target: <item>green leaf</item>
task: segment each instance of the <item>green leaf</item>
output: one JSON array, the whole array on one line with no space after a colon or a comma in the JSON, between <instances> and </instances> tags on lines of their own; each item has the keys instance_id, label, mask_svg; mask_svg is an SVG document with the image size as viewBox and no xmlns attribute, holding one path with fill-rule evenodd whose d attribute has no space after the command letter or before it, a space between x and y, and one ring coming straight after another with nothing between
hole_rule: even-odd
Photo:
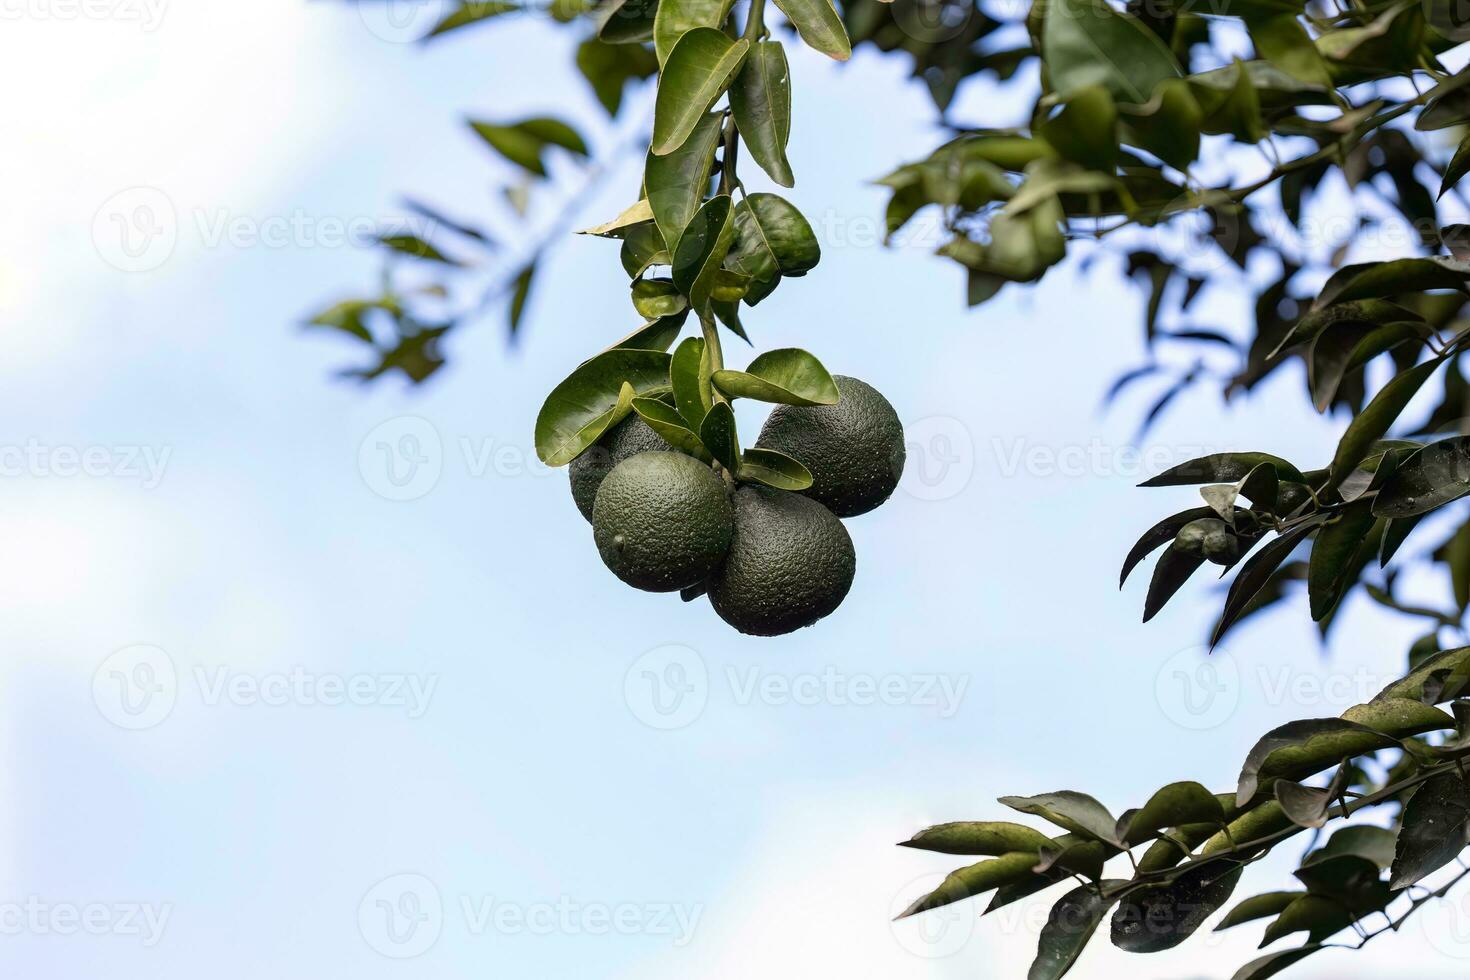
<instances>
[{"instance_id":1,"label":"green leaf","mask_svg":"<svg viewBox=\"0 0 1470 980\"><path fill-rule=\"evenodd\" d=\"M1259 54L1268 61L1291 76L1305 83L1331 89L1334 85L1328 65L1295 14L1288 12L1267 16L1247 15L1246 19L1249 32Z\"/></svg>"},{"instance_id":2,"label":"green leaf","mask_svg":"<svg viewBox=\"0 0 1470 980\"><path fill-rule=\"evenodd\" d=\"M661 318L648 322L613 344L608 349L629 349L652 350L665 352L674 344L688 314L679 314L674 316Z\"/></svg>"},{"instance_id":3,"label":"green leaf","mask_svg":"<svg viewBox=\"0 0 1470 980\"><path fill-rule=\"evenodd\" d=\"M670 154L685 144L700 121L727 89L742 65L750 46L746 39L732 40L720 30L709 27L698 27L680 36L669 55L658 85L653 130L652 152L658 156Z\"/></svg>"},{"instance_id":4,"label":"green leaf","mask_svg":"<svg viewBox=\"0 0 1470 980\"><path fill-rule=\"evenodd\" d=\"M1145 805L1137 811L1120 819L1116 833L1117 839L1134 846L1150 839L1161 829L1196 823L1224 824L1225 812L1218 798L1198 782L1182 781L1169 784L1154 793Z\"/></svg>"},{"instance_id":5,"label":"green leaf","mask_svg":"<svg viewBox=\"0 0 1470 980\"><path fill-rule=\"evenodd\" d=\"M1332 275L1324 286L1315 304L1316 308L1350 300L1388 297L1398 294L1438 289L1455 289L1463 292L1470 275L1470 263L1443 256L1433 256L1345 266Z\"/></svg>"},{"instance_id":6,"label":"green leaf","mask_svg":"<svg viewBox=\"0 0 1470 980\"><path fill-rule=\"evenodd\" d=\"M744 451L735 474L738 480L758 483L781 490L799 492L810 488L814 481L812 474L802 463L779 451L761 448L752 448Z\"/></svg>"},{"instance_id":7,"label":"green leaf","mask_svg":"<svg viewBox=\"0 0 1470 980\"><path fill-rule=\"evenodd\" d=\"M1458 773L1450 772L1435 776L1416 788L1405 806L1398 836L1390 883L1392 888L1399 889L1413 885L1452 861L1470 844L1470 787Z\"/></svg>"},{"instance_id":8,"label":"green leaf","mask_svg":"<svg viewBox=\"0 0 1470 980\"><path fill-rule=\"evenodd\" d=\"M1278 915L1295 900L1306 893L1301 891L1280 891L1261 894L1241 901L1223 918L1214 931L1218 932L1244 923Z\"/></svg>"},{"instance_id":9,"label":"green leaf","mask_svg":"<svg viewBox=\"0 0 1470 980\"><path fill-rule=\"evenodd\" d=\"M1447 167L1441 183L1438 197L1442 197L1464 177L1470 170L1470 137L1461 142Z\"/></svg>"},{"instance_id":10,"label":"green leaf","mask_svg":"<svg viewBox=\"0 0 1470 980\"><path fill-rule=\"evenodd\" d=\"M1257 452L1222 453L1196 458L1175 466L1140 484L1141 487L1183 486L1210 483L1238 482L1262 463L1272 463L1280 480L1299 483L1306 482L1303 474L1292 464L1286 460L1270 454Z\"/></svg>"},{"instance_id":11,"label":"green leaf","mask_svg":"<svg viewBox=\"0 0 1470 980\"><path fill-rule=\"evenodd\" d=\"M661 234L652 222L629 225L623 232L623 243L620 253L620 260L630 279L636 279L654 265L669 265L672 260Z\"/></svg>"},{"instance_id":12,"label":"green leaf","mask_svg":"<svg viewBox=\"0 0 1470 980\"><path fill-rule=\"evenodd\" d=\"M1242 967L1232 976L1231 980L1266 980L1323 948L1320 944L1311 944L1302 947L1274 952L1251 961Z\"/></svg>"},{"instance_id":13,"label":"green leaf","mask_svg":"<svg viewBox=\"0 0 1470 980\"><path fill-rule=\"evenodd\" d=\"M705 361L705 341L699 337L686 338L676 349L670 363L669 374L676 408L690 430L697 433L701 430L702 424L713 403L713 399L708 377L702 372Z\"/></svg>"},{"instance_id":14,"label":"green leaf","mask_svg":"<svg viewBox=\"0 0 1470 980\"><path fill-rule=\"evenodd\" d=\"M1352 421L1339 442L1331 467L1331 477L1327 485L1328 490L1337 487L1365 458L1372 444L1383 437L1427 379L1443 362L1443 358L1435 358L1400 373L1385 385Z\"/></svg>"},{"instance_id":15,"label":"green leaf","mask_svg":"<svg viewBox=\"0 0 1470 980\"><path fill-rule=\"evenodd\" d=\"M1268 543L1246 561L1230 587L1221 616L1212 635L1211 646L1215 645L1246 610L1251 599L1266 585L1272 574L1289 556L1305 535L1314 529L1320 521L1310 520L1290 529Z\"/></svg>"},{"instance_id":16,"label":"green leaf","mask_svg":"<svg viewBox=\"0 0 1470 980\"><path fill-rule=\"evenodd\" d=\"M1456 437L1432 443L1400 463L1394 474L1380 490L1374 504L1374 514L1396 519L1416 518L1470 493L1470 437ZM1405 536L1412 526L1402 529Z\"/></svg>"},{"instance_id":17,"label":"green leaf","mask_svg":"<svg viewBox=\"0 0 1470 980\"><path fill-rule=\"evenodd\" d=\"M700 428L700 440L715 458L731 472L738 471L740 459L740 450L733 411L727 402L716 401L705 416Z\"/></svg>"},{"instance_id":18,"label":"green leaf","mask_svg":"<svg viewBox=\"0 0 1470 980\"><path fill-rule=\"evenodd\" d=\"M728 268L752 279L752 289L745 299L749 305L755 305L784 276L802 277L820 261L820 247L810 225L795 206L777 195L766 193L755 193L744 198L735 208L735 238L726 262ZM756 284L768 284L765 293L756 293Z\"/></svg>"},{"instance_id":19,"label":"green leaf","mask_svg":"<svg viewBox=\"0 0 1470 980\"><path fill-rule=\"evenodd\" d=\"M578 47L575 59L576 65L609 115L615 117L621 108L624 90L629 81L645 79L657 73L658 63L655 55L641 44L611 44L595 38L589 38Z\"/></svg>"},{"instance_id":20,"label":"green leaf","mask_svg":"<svg viewBox=\"0 0 1470 980\"><path fill-rule=\"evenodd\" d=\"M1338 902L1327 897L1308 894L1297 899L1282 912L1267 928L1262 939L1263 946L1296 932L1307 931L1312 941L1319 941L1348 927L1354 918L1353 914Z\"/></svg>"},{"instance_id":21,"label":"green leaf","mask_svg":"<svg viewBox=\"0 0 1470 980\"><path fill-rule=\"evenodd\" d=\"M1377 356L1411 340L1425 336L1429 331L1428 325L1404 310L1404 319L1382 324L1362 323L1339 323L1323 331L1312 341L1308 355L1310 385L1316 410L1324 412L1330 407L1346 374L1366 364Z\"/></svg>"},{"instance_id":22,"label":"green leaf","mask_svg":"<svg viewBox=\"0 0 1470 980\"><path fill-rule=\"evenodd\" d=\"M1328 819L1328 810L1337 800L1343 787L1340 782L1347 776L1347 766L1339 768L1332 784L1326 788L1311 787L1283 779L1273 783L1273 792L1283 812L1295 824L1305 828L1318 829L1325 825ZM1312 884L1307 878L1303 878L1304 883Z\"/></svg>"},{"instance_id":23,"label":"green leaf","mask_svg":"<svg viewBox=\"0 0 1470 980\"><path fill-rule=\"evenodd\" d=\"M1124 106L1120 117L1127 142L1143 148L1176 169L1183 171L1198 157L1204 114L1188 83L1182 79L1168 78L1160 81L1151 99L1139 106Z\"/></svg>"},{"instance_id":24,"label":"green leaf","mask_svg":"<svg viewBox=\"0 0 1470 980\"><path fill-rule=\"evenodd\" d=\"M817 358L802 349L786 348L765 352L757 356L744 371L726 370L715 372L713 379L715 386L730 397L744 397L770 403L804 406L837 404L839 397L836 383Z\"/></svg>"},{"instance_id":25,"label":"green leaf","mask_svg":"<svg viewBox=\"0 0 1470 980\"><path fill-rule=\"evenodd\" d=\"M721 195L711 199L702 206L685 229L673 251L672 266L673 281L688 298L691 307L702 316L707 312L723 261L730 249L734 234L731 202L729 196Z\"/></svg>"},{"instance_id":26,"label":"green leaf","mask_svg":"<svg viewBox=\"0 0 1470 980\"><path fill-rule=\"evenodd\" d=\"M1077 90L1070 96L1059 114L1042 124L1038 133L1065 158L1092 170L1113 174L1118 159L1117 109L1107 88L1100 84Z\"/></svg>"},{"instance_id":27,"label":"green leaf","mask_svg":"<svg viewBox=\"0 0 1470 980\"><path fill-rule=\"evenodd\" d=\"M588 448L620 418L615 418L623 383L627 382L639 394L668 383L670 359L669 354L647 350L614 349L595 356L582 364L550 393L538 415L535 427L535 440L538 457L549 466L565 465Z\"/></svg>"},{"instance_id":28,"label":"green leaf","mask_svg":"<svg viewBox=\"0 0 1470 980\"><path fill-rule=\"evenodd\" d=\"M816 50L838 61L847 60L851 54L851 45L845 28L831 0L775 0L776 5L788 18L806 44Z\"/></svg>"},{"instance_id":29,"label":"green leaf","mask_svg":"<svg viewBox=\"0 0 1470 980\"><path fill-rule=\"evenodd\" d=\"M697 435L690 429L677 409L660 400L654 398L641 397L633 399L631 405L634 411L662 438L676 449L707 462L712 458Z\"/></svg>"},{"instance_id":30,"label":"green leaf","mask_svg":"<svg viewBox=\"0 0 1470 980\"><path fill-rule=\"evenodd\" d=\"M915 834L909 841L901 842L900 846L949 854L997 856L1016 851L1038 851L1052 843L1047 837L1034 829L1014 822L988 822L962 821L942 824L930 827Z\"/></svg>"},{"instance_id":31,"label":"green leaf","mask_svg":"<svg viewBox=\"0 0 1470 980\"><path fill-rule=\"evenodd\" d=\"M457 266L461 263L445 255L431 243L415 235L407 234L384 235L377 238L380 244L394 251L417 258Z\"/></svg>"},{"instance_id":32,"label":"green leaf","mask_svg":"<svg viewBox=\"0 0 1470 980\"><path fill-rule=\"evenodd\" d=\"M1320 527L1313 545L1309 563L1308 582L1311 616L1314 621L1323 619L1336 605L1346 588L1351 585L1347 575L1358 567L1353 560L1363 546L1365 537L1374 520L1371 501L1362 500L1345 507L1337 516Z\"/></svg>"},{"instance_id":33,"label":"green leaf","mask_svg":"<svg viewBox=\"0 0 1470 980\"><path fill-rule=\"evenodd\" d=\"M919 898L897 917L901 919L929 910L941 907L1005 886L1027 881L1037 877L1033 870L1038 858L1036 852L1024 851L999 856L955 871L947 876L935 890Z\"/></svg>"},{"instance_id":34,"label":"green leaf","mask_svg":"<svg viewBox=\"0 0 1470 980\"><path fill-rule=\"evenodd\" d=\"M761 41L754 46L728 94L738 130L758 165L777 183L785 187L794 186L794 178L785 151L789 137L791 105L789 69L783 47L779 41Z\"/></svg>"},{"instance_id":35,"label":"green leaf","mask_svg":"<svg viewBox=\"0 0 1470 980\"><path fill-rule=\"evenodd\" d=\"M722 113L714 112L707 114L697 121L693 134L676 152L661 156L650 153L645 166L646 195L663 241L671 246L677 243L684 229L698 209L709 184L715 150L719 143Z\"/></svg>"},{"instance_id":36,"label":"green leaf","mask_svg":"<svg viewBox=\"0 0 1470 980\"><path fill-rule=\"evenodd\" d=\"M1470 118L1470 92L1463 87L1458 87L1428 100L1425 108L1416 118L1415 129L1421 131L1436 131L1465 124Z\"/></svg>"},{"instance_id":37,"label":"green leaf","mask_svg":"<svg viewBox=\"0 0 1470 980\"><path fill-rule=\"evenodd\" d=\"M626 44L647 42L653 38L654 24L659 0L608 0L599 6L595 15L596 37L607 44Z\"/></svg>"},{"instance_id":38,"label":"green leaf","mask_svg":"<svg viewBox=\"0 0 1470 980\"><path fill-rule=\"evenodd\" d=\"M466 26L480 23L503 14L524 9L520 4L495 0L463 0L459 5L436 24L422 40L426 41Z\"/></svg>"},{"instance_id":39,"label":"green leaf","mask_svg":"<svg viewBox=\"0 0 1470 980\"><path fill-rule=\"evenodd\" d=\"M1131 572L1147 555L1160 546L1174 540L1181 528L1195 520L1216 516L1215 511L1207 506L1184 511L1166 518L1155 525L1146 532L1140 538L1127 555L1120 574L1119 587L1122 588Z\"/></svg>"},{"instance_id":40,"label":"green leaf","mask_svg":"<svg viewBox=\"0 0 1470 980\"><path fill-rule=\"evenodd\" d=\"M1118 103L1148 103L1160 81L1181 76L1179 65L1166 45L1136 17L1115 10L1102 0L1055 0L1047 5L1043 35L1043 62L1052 87L1059 98L1066 98L1083 89L1098 85L1105 87Z\"/></svg>"},{"instance_id":41,"label":"green leaf","mask_svg":"<svg viewBox=\"0 0 1470 980\"><path fill-rule=\"evenodd\" d=\"M671 280L662 278L636 280L630 285L633 305L638 313L646 318L651 319L675 315L687 309L687 300Z\"/></svg>"},{"instance_id":42,"label":"green leaf","mask_svg":"<svg viewBox=\"0 0 1470 980\"><path fill-rule=\"evenodd\" d=\"M1340 718L1314 719L1291 722L1267 733L1253 747L1242 769L1237 790L1237 805L1242 808L1252 801L1261 788L1276 778L1301 779L1361 754L1390 746L1409 736L1454 727L1453 718L1436 708L1404 698L1387 698L1352 707Z\"/></svg>"},{"instance_id":43,"label":"green leaf","mask_svg":"<svg viewBox=\"0 0 1470 980\"><path fill-rule=\"evenodd\" d=\"M1056 902L1040 932L1037 955L1028 972L1028 980L1057 980L1071 969L1107 912L1118 900L1113 897L1103 897L1099 889L1091 885L1081 885L1066 893ZM1105 885L1116 886L1123 882L1111 881Z\"/></svg>"},{"instance_id":44,"label":"green leaf","mask_svg":"<svg viewBox=\"0 0 1470 980\"><path fill-rule=\"evenodd\" d=\"M1151 620L1205 561L1203 556L1183 549L1171 546L1162 553L1155 567L1145 600L1143 622Z\"/></svg>"},{"instance_id":45,"label":"green leaf","mask_svg":"<svg viewBox=\"0 0 1470 980\"><path fill-rule=\"evenodd\" d=\"M1406 677L1389 685L1376 696L1373 700L1409 699L1437 703L1438 698L1433 697L1435 675L1447 675L1448 680L1461 681L1470 680L1470 647L1460 647L1441 652L1413 669Z\"/></svg>"},{"instance_id":46,"label":"green leaf","mask_svg":"<svg viewBox=\"0 0 1470 980\"><path fill-rule=\"evenodd\" d=\"M660 0L654 20L653 37L658 64L665 65L678 41L687 33L697 28L717 29L721 27L731 7L731 0Z\"/></svg>"},{"instance_id":47,"label":"green leaf","mask_svg":"<svg viewBox=\"0 0 1470 980\"><path fill-rule=\"evenodd\" d=\"M1193 934L1207 918L1228 901L1244 870L1238 863L1223 860L1204 863L1186 870L1170 883L1138 890L1122 900L1111 922L1111 938L1114 945L1128 952L1141 953L1157 952L1178 946Z\"/></svg>"},{"instance_id":48,"label":"green leaf","mask_svg":"<svg viewBox=\"0 0 1470 980\"><path fill-rule=\"evenodd\" d=\"M585 157L590 152L581 136L567 124L553 118L537 117L512 124L495 124L471 119L470 126L485 142L509 161L538 176L546 176L544 153L549 146L559 147L575 155Z\"/></svg>"},{"instance_id":49,"label":"green leaf","mask_svg":"<svg viewBox=\"0 0 1470 980\"><path fill-rule=\"evenodd\" d=\"M382 310L392 315L396 315L398 304L390 299L382 300L351 300L337 303L313 317L307 322L307 326L321 326L341 331L368 343L373 343L374 339L364 320L367 314L374 310Z\"/></svg>"},{"instance_id":50,"label":"green leaf","mask_svg":"<svg viewBox=\"0 0 1470 980\"><path fill-rule=\"evenodd\" d=\"M613 238L624 238L630 227L652 221L654 217L652 207L647 199L640 200L609 221L577 232L577 234Z\"/></svg>"},{"instance_id":51,"label":"green leaf","mask_svg":"<svg viewBox=\"0 0 1470 980\"><path fill-rule=\"evenodd\" d=\"M1117 844L1117 821L1099 801L1089 795L1074 791L1065 790L1029 797L1000 797L999 802L1021 812L1040 817L1077 834L1111 844Z\"/></svg>"},{"instance_id":52,"label":"green leaf","mask_svg":"<svg viewBox=\"0 0 1470 980\"><path fill-rule=\"evenodd\" d=\"M1231 66L1209 73L1189 76L1188 81L1202 113L1201 131L1213 135L1228 134L1243 142L1256 143L1266 135L1260 98L1250 64L1238 59Z\"/></svg>"},{"instance_id":53,"label":"green leaf","mask_svg":"<svg viewBox=\"0 0 1470 980\"><path fill-rule=\"evenodd\" d=\"M1333 834L1326 845L1309 855L1302 863L1303 868L1343 854L1350 854L1368 859L1381 869L1389 868L1394 858L1396 835L1394 831L1370 825L1355 825L1341 828Z\"/></svg>"},{"instance_id":54,"label":"green leaf","mask_svg":"<svg viewBox=\"0 0 1470 980\"><path fill-rule=\"evenodd\" d=\"M508 324L509 334L513 337L518 333L526 308L537 264L534 259L520 270L513 281L511 298L508 307Z\"/></svg>"}]
</instances>

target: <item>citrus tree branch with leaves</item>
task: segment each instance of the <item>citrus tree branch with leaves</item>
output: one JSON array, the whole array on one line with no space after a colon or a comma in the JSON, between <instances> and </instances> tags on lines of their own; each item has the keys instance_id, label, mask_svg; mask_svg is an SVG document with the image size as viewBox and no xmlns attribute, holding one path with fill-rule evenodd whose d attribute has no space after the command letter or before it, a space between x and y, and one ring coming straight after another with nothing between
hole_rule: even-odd
<instances>
[{"instance_id":1,"label":"citrus tree branch with leaves","mask_svg":"<svg viewBox=\"0 0 1470 980\"><path fill-rule=\"evenodd\" d=\"M793 0L735 10L726 0L608 0L553 12L582 38L575 64L616 121L625 87L656 78L652 124L622 127L648 140L642 187L627 211L587 233L617 240L640 327L576 369L550 396L537 424L537 449L552 464L583 460L631 418L726 481L810 494L822 483L799 458L765 446L741 450L728 401L748 396L791 408L832 408L839 383L806 351L766 351L741 372L726 369L721 331L746 338L740 312L814 267L821 253L809 223L780 195L745 192L737 167L743 152L780 187L792 187L786 36L838 61L861 47L909 60L953 138L884 177L887 232L897 241L921 213L941 217L939 256L963 268L970 305L1039 280L1069 259L1118 272L1142 284L1147 361L1117 380L1109 396L1156 383L1144 429L1190 386L1213 381L1228 395L1246 393L1286 365L1303 365L1310 404L1347 420L1340 441L1310 465L1244 449L1189 461L1148 480L1145 487L1198 487L1200 501L1149 528L1124 560L1122 579L1156 551L1142 615L1149 620L1207 564L1233 575L1211 643L1251 616L1299 592L1324 635L1355 591L1426 627L1409 652L1405 677L1340 717L1293 722L1266 734L1247 757L1233 793L1177 781L1116 817L1093 797L1072 790L1000 801L1054 829L1006 821L948 823L919 832L905 846L986 859L956 871L905 916L993 892L987 912L1070 881L1042 931L1031 980L1065 975L1106 917L1119 948L1146 953L1179 945L1230 902L1248 866L1308 829L1315 843L1295 871L1300 887L1240 900L1218 927L1266 921L1263 946L1304 933L1307 940L1242 966L1236 980L1266 978L1326 949L1359 946L1400 925L1468 873L1451 869L1470 840L1470 652L1462 625L1470 604L1470 523L1457 501L1470 495L1470 385L1463 375L1470 287L1470 228L1459 182L1470 170L1470 75L1462 45L1470 36L1452 0L1217 0L1046 0L1014 12L971 0ZM545 243L490 265L492 286L465 309L446 307L470 264L424 237L384 238L393 260L381 296L340 304L314 320L372 347L371 378L398 369L420 382L441 365L443 336L499 300L517 329ZM595 175L607 162L564 122L474 123L475 134L524 173L510 200L548 183L545 155L560 154ZM1030 107L1016 118L960 118L955 93L977 78L1010 93L994 105ZM1403 598L1397 576L1410 563L1439 570L1452 604ZM516 3L463 3L430 36L496 21ZM494 235L424 208L446 239L493 256ZM1210 295L1253 298L1246 322L1212 324ZM410 296L396 285L404 263L442 271L445 282ZM1426 555L1405 546L1418 528L1450 530ZM1332 208L1351 218L1339 235L1318 234ZM1395 229L1405 232L1368 258L1348 260ZM674 347L691 314L700 331Z\"/></svg>"}]
</instances>

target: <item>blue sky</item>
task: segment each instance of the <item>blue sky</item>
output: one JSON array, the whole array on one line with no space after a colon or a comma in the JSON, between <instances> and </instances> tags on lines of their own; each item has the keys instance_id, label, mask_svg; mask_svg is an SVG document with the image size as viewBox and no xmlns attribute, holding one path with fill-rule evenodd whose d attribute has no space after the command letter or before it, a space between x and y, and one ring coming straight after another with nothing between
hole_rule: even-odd
<instances>
[{"instance_id":1,"label":"blue sky","mask_svg":"<svg viewBox=\"0 0 1470 980\"><path fill-rule=\"evenodd\" d=\"M1138 624L1144 577L1117 592L1116 568L1137 534L1192 493L1133 488L1149 472L1206 450L1254 447L1306 461L1323 457L1340 423L1310 415L1293 370L1231 407L1196 391L1136 446L1140 393L1106 416L1097 407L1110 378L1140 361L1139 297L1104 266L1089 279L1070 269L967 313L959 274L921 242L886 250L872 241L885 196L869 182L936 140L926 95L894 62L863 56L844 69L793 48L795 201L822 235L823 263L746 319L758 346L802 346L886 393L910 429L911 470L890 504L851 522L859 572L846 605L817 627L771 641L735 635L706 606L625 589L603 569L559 472L535 464L530 431L542 397L577 361L634 325L612 245L569 238L539 280L523 344L508 352L495 319L460 332L448 367L424 390L334 382L349 346L298 330L303 315L374 284L376 257L330 240L333 227L392 218L403 191L477 214L507 176L463 128L461 116L566 115L606 142L601 111L569 67L570 38L529 17L419 50L352 5L202 0L76 20L37 0L0 41L12 93L0 116L26 149L0 158L12 200L0 246L0 303L6 315L4 458L1 517L6 752L0 759L0 964L16 976L210 976L1011 977L1024 975L1045 901L976 923L973 912L890 928L890 915L956 860L892 846L929 822L1006 818L995 796L1080 788L1120 811L1164 782L1188 777L1227 788L1254 738L1281 721L1339 713L1395 676L1413 629L1353 603L1325 656L1302 609L1241 629L1203 675L1199 644L1221 598L1196 583L1149 626ZM1139 960L1097 942L1074 976L1224 977L1252 955L1249 929ZM105 214L120 193L172 213L173 251L153 269L123 272ZM1414 927L1352 960L1450 977L1470 947L1430 943ZM430 474L397 501L377 446L417 435ZM585 225L618 213L638 182L631 166L586 208ZM1258 891L1284 885L1282 868L1266 864L1251 878ZM995 112L999 96L977 88L961 112ZM1346 961L1325 958L1302 976L1334 976ZM1210 299L1228 317L1238 297Z\"/></svg>"}]
</instances>

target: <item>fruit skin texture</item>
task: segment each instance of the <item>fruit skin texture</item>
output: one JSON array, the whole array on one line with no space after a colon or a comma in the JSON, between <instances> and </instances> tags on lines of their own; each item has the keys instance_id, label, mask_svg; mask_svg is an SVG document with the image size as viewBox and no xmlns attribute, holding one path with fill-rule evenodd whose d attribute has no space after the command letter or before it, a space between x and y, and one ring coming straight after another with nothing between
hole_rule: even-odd
<instances>
[{"instance_id":1,"label":"fruit skin texture","mask_svg":"<svg viewBox=\"0 0 1470 980\"><path fill-rule=\"evenodd\" d=\"M582 515L590 522L593 518L593 507L597 491L604 479L618 463L640 452L675 450L638 416L633 414L613 428L585 452L572 461L569 467L570 482L573 499Z\"/></svg>"},{"instance_id":2,"label":"fruit skin texture","mask_svg":"<svg viewBox=\"0 0 1470 980\"><path fill-rule=\"evenodd\" d=\"M834 376L840 394L836 406L778 406L771 412L755 445L780 451L800 461L811 471L815 483L803 493L819 501L839 517L857 516L876 508L892 494L902 473L906 456L902 425L892 405L875 389L854 377Z\"/></svg>"},{"instance_id":3,"label":"fruit skin texture","mask_svg":"<svg viewBox=\"0 0 1470 980\"><path fill-rule=\"evenodd\" d=\"M675 452L644 452L620 461L602 482L595 497L592 521L595 541L605 564L625 583L647 591L662 592L679 590L704 581L726 555L734 532L733 508L726 483L708 466L687 455Z\"/></svg>"},{"instance_id":4,"label":"fruit skin texture","mask_svg":"<svg viewBox=\"0 0 1470 980\"><path fill-rule=\"evenodd\" d=\"M763 487L744 486L735 493L735 533L725 562L706 584L711 603L719 617L744 634L773 637L810 625L834 611L846 597L855 574L855 553L850 536L840 520L820 502L798 494Z\"/></svg>"}]
</instances>

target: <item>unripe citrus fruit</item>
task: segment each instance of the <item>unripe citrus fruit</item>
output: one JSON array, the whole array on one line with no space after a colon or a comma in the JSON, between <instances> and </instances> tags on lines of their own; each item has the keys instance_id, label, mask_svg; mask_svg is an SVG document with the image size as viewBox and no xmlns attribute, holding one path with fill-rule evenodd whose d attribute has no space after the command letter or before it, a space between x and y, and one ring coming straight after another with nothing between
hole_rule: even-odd
<instances>
[{"instance_id":1,"label":"unripe citrus fruit","mask_svg":"<svg viewBox=\"0 0 1470 980\"><path fill-rule=\"evenodd\" d=\"M778 406L771 412L755 445L779 451L797 459L811 471L815 482L804 494L822 503L838 517L852 517L872 510L891 496L902 473L906 455L902 425L892 405L875 389L854 377L834 376L840 394L837 404L829 406Z\"/></svg>"},{"instance_id":2,"label":"unripe citrus fruit","mask_svg":"<svg viewBox=\"0 0 1470 980\"><path fill-rule=\"evenodd\" d=\"M597 489L592 518L594 539L605 564L625 583L650 592L674 591L702 582L725 557L733 535L733 510L727 485L710 467L687 455L675 452L645 452L628 457L613 468Z\"/></svg>"},{"instance_id":3,"label":"unripe citrus fruit","mask_svg":"<svg viewBox=\"0 0 1470 980\"><path fill-rule=\"evenodd\" d=\"M590 523L597 491L603 480L617 464L637 453L649 451L673 451L673 447L663 440L641 417L633 414L605 433L599 441L571 462L569 469L571 490L577 508Z\"/></svg>"}]
</instances>

